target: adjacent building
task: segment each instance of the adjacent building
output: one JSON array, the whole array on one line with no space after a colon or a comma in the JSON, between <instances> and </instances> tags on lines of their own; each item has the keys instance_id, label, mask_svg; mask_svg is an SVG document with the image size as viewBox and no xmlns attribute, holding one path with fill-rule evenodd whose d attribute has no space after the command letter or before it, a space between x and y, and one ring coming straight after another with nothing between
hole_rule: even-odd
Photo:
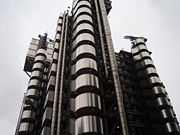
<instances>
[{"instance_id":1,"label":"adjacent building","mask_svg":"<svg viewBox=\"0 0 180 135\"><path fill-rule=\"evenodd\" d=\"M59 16L54 40L49 40L47 34L39 35L38 39L32 39L25 62L24 70L30 77L26 93L25 93L15 135L180 135L180 129L172 106L164 85L159 78L156 69L150 56L151 52L147 48L145 38L128 36L126 38L130 39L132 44L131 52L121 51L117 53L114 52L110 29L107 16L111 8L111 1L107 0L74 0L71 12L67 11Z\"/></svg>"}]
</instances>

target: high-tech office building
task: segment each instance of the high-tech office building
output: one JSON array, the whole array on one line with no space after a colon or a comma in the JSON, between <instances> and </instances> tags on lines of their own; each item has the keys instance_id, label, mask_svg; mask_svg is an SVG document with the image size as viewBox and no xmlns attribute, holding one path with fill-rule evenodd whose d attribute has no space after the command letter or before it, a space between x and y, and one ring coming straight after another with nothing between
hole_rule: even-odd
<instances>
[{"instance_id":1,"label":"high-tech office building","mask_svg":"<svg viewBox=\"0 0 180 135\"><path fill-rule=\"evenodd\" d=\"M114 52L110 29L107 16L111 8L111 2L108 0L74 0L71 12L67 11L60 15L57 24L56 34L54 40L50 40L46 35L39 35L38 39L32 39L25 61L24 70L30 77L30 79L24 97L21 109L15 134L18 135L180 135L180 129L174 112L165 88L158 75L155 67L151 58L151 52L147 50L146 39L142 37L137 37L127 36L131 43L132 48L131 52L121 51L117 53Z\"/></svg>"}]
</instances>

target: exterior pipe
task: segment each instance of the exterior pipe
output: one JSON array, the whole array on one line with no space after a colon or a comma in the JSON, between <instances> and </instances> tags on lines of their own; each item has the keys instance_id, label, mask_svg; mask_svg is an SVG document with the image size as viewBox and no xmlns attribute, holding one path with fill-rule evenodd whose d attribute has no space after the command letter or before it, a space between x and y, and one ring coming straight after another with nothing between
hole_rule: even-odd
<instances>
[{"instance_id":1,"label":"exterior pipe","mask_svg":"<svg viewBox=\"0 0 180 135\"><path fill-rule=\"evenodd\" d=\"M124 106L123 99L122 91L120 83L118 71L117 64L114 51L113 45L111 37L111 34L107 18L107 15L105 7L104 0L99 0L99 4L102 17L102 21L104 28L106 41L109 55L110 59L110 63L112 72L113 79L115 87L116 94L117 98L118 107L119 111L120 121L122 127L122 131L123 135L127 135L129 134L128 131L128 127L126 117Z\"/></svg>"},{"instance_id":2,"label":"exterior pipe","mask_svg":"<svg viewBox=\"0 0 180 135\"><path fill-rule=\"evenodd\" d=\"M104 67L105 71L105 74L107 78L108 76L107 63L106 58L104 45L104 41L103 38L101 25L100 20L99 10L97 2L97 0L95 0L96 15L97 15L98 28L100 37L100 42L102 50L103 60L105 69Z\"/></svg>"},{"instance_id":3,"label":"exterior pipe","mask_svg":"<svg viewBox=\"0 0 180 135\"><path fill-rule=\"evenodd\" d=\"M65 28L64 40L64 45L62 46L64 46L63 50L62 65L61 73L60 82L59 98L58 113L57 128L57 135L60 135L60 131L61 119L61 112L62 102L63 88L63 83L64 79L63 78L64 74L64 70L65 56L66 56L65 54L66 50L66 46L67 32L68 18L68 12L67 12L66 16L67 14L65 21L66 21ZM63 43L62 39L60 42L61 45Z\"/></svg>"},{"instance_id":4,"label":"exterior pipe","mask_svg":"<svg viewBox=\"0 0 180 135\"><path fill-rule=\"evenodd\" d=\"M20 112L17 125L15 133L15 135L18 135L18 133L20 126L21 123L20 123L22 116L24 105L24 100L25 94L24 92L23 100L21 106Z\"/></svg>"},{"instance_id":5,"label":"exterior pipe","mask_svg":"<svg viewBox=\"0 0 180 135\"><path fill-rule=\"evenodd\" d=\"M61 58L62 46L62 42L60 42L59 49L58 61L57 68L56 78L55 85L54 101L53 106L52 122L51 127L51 131L50 135L54 135L55 133L56 118L56 111L58 99L59 81L60 77L59 79L60 72ZM65 24L64 25L65 21L65 14L64 12L63 19L62 30L61 34L62 33L60 41L64 40L63 39L64 28Z\"/></svg>"}]
</instances>

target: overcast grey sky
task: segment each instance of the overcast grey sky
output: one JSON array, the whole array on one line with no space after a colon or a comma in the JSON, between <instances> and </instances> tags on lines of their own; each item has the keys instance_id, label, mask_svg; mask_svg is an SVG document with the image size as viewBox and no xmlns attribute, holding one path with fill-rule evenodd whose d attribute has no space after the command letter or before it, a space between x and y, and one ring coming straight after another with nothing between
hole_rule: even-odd
<instances>
[{"instance_id":1,"label":"overcast grey sky","mask_svg":"<svg viewBox=\"0 0 180 135\"><path fill-rule=\"evenodd\" d=\"M23 71L24 62L31 38L37 38L38 34L42 34L47 31L52 39L54 38L56 24L59 13L67 9L67 7L71 5L72 0L6 0L0 0L0 43L1 41L0 58L1 63L0 70L0 86L1 90L0 99L0 135L10 135L14 134L15 129L19 113L23 95L27 88L28 77ZM123 35L145 36L148 40L147 45L152 54L153 59L161 79L164 83L168 92L178 118L180 118L180 104L179 106L180 98L180 87L179 83L180 71L180 17L180 0L113 0L113 7L109 15L109 19L112 30L112 34L115 50L118 51L123 48L125 50L130 50L131 45L129 41L123 39Z\"/></svg>"}]
</instances>

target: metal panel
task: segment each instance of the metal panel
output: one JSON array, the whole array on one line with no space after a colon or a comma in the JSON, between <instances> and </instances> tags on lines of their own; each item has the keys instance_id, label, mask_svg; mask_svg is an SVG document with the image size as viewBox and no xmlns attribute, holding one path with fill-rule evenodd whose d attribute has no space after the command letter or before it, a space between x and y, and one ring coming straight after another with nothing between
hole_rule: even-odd
<instances>
[{"instance_id":1,"label":"metal panel","mask_svg":"<svg viewBox=\"0 0 180 135\"><path fill-rule=\"evenodd\" d=\"M36 53L36 50L33 50L29 49L27 55L33 57L35 57Z\"/></svg>"},{"instance_id":2,"label":"metal panel","mask_svg":"<svg viewBox=\"0 0 180 135\"><path fill-rule=\"evenodd\" d=\"M37 45L35 44L30 44L30 45L29 49L36 50L38 49L38 43Z\"/></svg>"},{"instance_id":3,"label":"metal panel","mask_svg":"<svg viewBox=\"0 0 180 135\"><path fill-rule=\"evenodd\" d=\"M143 49L147 50L147 46L143 44L141 45L139 45L131 49L131 50L133 54L138 52L139 50L143 50Z\"/></svg>"},{"instance_id":4,"label":"metal panel","mask_svg":"<svg viewBox=\"0 0 180 135\"><path fill-rule=\"evenodd\" d=\"M81 41L85 40L92 41L94 44L95 42L94 36L88 33L83 33L79 35L78 35L75 40L74 40L72 44L73 46L72 45L73 48Z\"/></svg>"},{"instance_id":5,"label":"metal panel","mask_svg":"<svg viewBox=\"0 0 180 135\"><path fill-rule=\"evenodd\" d=\"M31 44L35 44L38 45L39 43L39 39L36 39L32 38L31 40Z\"/></svg>"},{"instance_id":6,"label":"metal panel","mask_svg":"<svg viewBox=\"0 0 180 135\"><path fill-rule=\"evenodd\" d=\"M58 49L59 49L59 43L55 42L54 46L54 50L55 48Z\"/></svg>"},{"instance_id":7,"label":"metal panel","mask_svg":"<svg viewBox=\"0 0 180 135\"><path fill-rule=\"evenodd\" d=\"M59 53L55 52L53 54L53 59L58 59L58 54Z\"/></svg>"},{"instance_id":8,"label":"metal panel","mask_svg":"<svg viewBox=\"0 0 180 135\"><path fill-rule=\"evenodd\" d=\"M40 87L42 82L36 79L31 79L33 80L30 80L29 86L36 85L34 86L39 86Z\"/></svg>"},{"instance_id":9,"label":"metal panel","mask_svg":"<svg viewBox=\"0 0 180 135\"><path fill-rule=\"evenodd\" d=\"M78 0L73 0L73 3L72 8L73 6L73 9L76 4Z\"/></svg>"},{"instance_id":10,"label":"metal panel","mask_svg":"<svg viewBox=\"0 0 180 135\"><path fill-rule=\"evenodd\" d=\"M133 59L136 61L141 59L142 57L140 55L136 55L132 57L134 58Z\"/></svg>"},{"instance_id":11,"label":"metal panel","mask_svg":"<svg viewBox=\"0 0 180 135\"><path fill-rule=\"evenodd\" d=\"M43 121L42 119L43 123L46 119L51 120L52 116L52 108L48 107L45 109L45 111L43 117Z\"/></svg>"},{"instance_id":12,"label":"metal panel","mask_svg":"<svg viewBox=\"0 0 180 135\"><path fill-rule=\"evenodd\" d=\"M54 76L50 76L48 83L48 85L55 85L55 83L56 79L55 81L56 77Z\"/></svg>"},{"instance_id":13,"label":"metal panel","mask_svg":"<svg viewBox=\"0 0 180 135\"><path fill-rule=\"evenodd\" d=\"M135 64L135 67L138 69L143 67L147 65L154 65L153 61L149 59L144 59L146 60L142 60L142 61Z\"/></svg>"},{"instance_id":14,"label":"metal panel","mask_svg":"<svg viewBox=\"0 0 180 135\"><path fill-rule=\"evenodd\" d=\"M92 12L89 8L85 7L80 7L82 8L79 8L73 17L75 19L79 13L80 14L82 12L86 12L90 14L92 14Z\"/></svg>"},{"instance_id":15,"label":"metal panel","mask_svg":"<svg viewBox=\"0 0 180 135\"><path fill-rule=\"evenodd\" d=\"M161 115L163 115L161 117L165 119L168 118L174 118L174 116L173 112L169 109L162 109L164 110L160 110Z\"/></svg>"},{"instance_id":16,"label":"metal panel","mask_svg":"<svg viewBox=\"0 0 180 135\"><path fill-rule=\"evenodd\" d=\"M75 131L75 135L77 135L85 133L94 133L103 134L103 126L102 119L96 116L85 116L78 118L75 122L75 128L76 126L75 130L77 131Z\"/></svg>"},{"instance_id":17,"label":"metal panel","mask_svg":"<svg viewBox=\"0 0 180 135\"><path fill-rule=\"evenodd\" d=\"M157 101L158 106L171 106L170 102L166 99L168 98L162 97L158 97L160 98L156 98L156 103Z\"/></svg>"},{"instance_id":18,"label":"metal panel","mask_svg":"<svg viewBox=\"0 0 180 135\"><path fill-rule=\"evenodd\" d=\"M35 63L33 66L33 68L44 68L44 63Z\"/></svg>"},{"instance_id":19,"label":"metal panel","mask_svg":"<svg viewBox=\"0 0 180 135\"><path fill-rule=\"evenodd\" d=\"M38 49L37 51L37 55L38 53L42 53L46 55L46 50L44 49Z\"/></svg>"},{"instance_id":20,"label":"metal panel","mask_svg":"<svg viewBox=\"0 0 180 135\"><path fill-rule=\"evenodd\" d=\"M22 119L35 119L35 112L34 112L30 110L24 110L22 114Z\"/></svg>"},{"instance_id":21,"label":"metal panel","mask_svg":"<svg viewBox=\"0 0 180 135\"><path fill-rule=\"evenodd\" d=\"M93 26L91 24L85 23L81 23L83 24L79 24L76 28L73 33L73 37L72 35L73 38L76 34L77 33L82 30L87 29L93 32L94 32Z\"/></svg>"},{"instance_id":22,"label":"metal panel","mask_svg":"<svg viewBox=\"0 0 180 135\"><path fill-rule=\"evenodd\" d=\"M144 51L139 54L142 58L143 57L150 56L149 52Z\"/></svg>"},{"instance_id":23,"label":"metal panel","mask_svg":"<svg viewBox=\"0 0 180 135\"><path fill-rule=\"evenodd\" d=\"M156 73L157 73L156 69L153 67L148 67L150 68L146 68L145 71L147 74Z\"/></svg>"},{"instance_id":24,"label":"metal panel","mask_svg":"<svg viewBox=\"0 0 180 135\"><path fill-rule=\"evenodd\" d=\"M30 99L32 103L33 106L35 107L37 107L38 103L37 99ZM32 108L32 106L30 105L28 105L24 104L24 108Z\"/></svg>"},{"instance_id":25,"label":"metal panel","mask_svg":"<svg viewBox=\"0 0 180 135\"><path fill-rule=\"evenodd\" d=\"M73 119L68 119L68 123L67 121L68 125L68 130L67 128L68 132L68 135L74 135L75 133L75 120Z\"/></svg>"},{"instance_id":26,"label":"metal panel","mask_svg":"<svg viewBox=\"0 0 180 135\"><path fill-rule=\"evenodd\" d=\"M73 13L76 11L79 6L86 5L90 7L91 7L91 4L87 1L79 1L75 8L73 9Z\"/></svg>"},{"instance_id":27,"label":"metal panel","mask_svg":"<svg viewBox=\"0 0 180 135\"><path fill-rule=\"evenodd\" d=\"M160 77L154 76L150 77L149 78L145 80L141 80L140 83L142 86L146 86L150 85L154 83L161 83L161 82L159 78Z\"/></svg>"},{"instance_id":28,"label":"metal panel","mask_svg":"<svg viewBox=\"0 0 180 135\"><path fill-rule=\"evenodd\" d=\"M20 125L19 132L32 132L33 130L33 124L29 123L21 123Z\"/></svg>"},{"instance_id":29,"label":"metal panel","mask_svg":"<svg viewBox=\"0 0 180 135\"><path fill-rule=\"evenodd\" d=\"M154 76L149 78L150 83L161 83L160 79L158 78L160 77Z\"/></svg>"},{"instance_id":30,"label":"metal panel","mask_svg":"<svg viewBox=\"0 0 180 135\"><path fill-rule=\"evenodd\" d=\"M71 85L71 89L73 90L77 90L79 88L83 86L93 86L97 88L99 88L99 84L97 76L90 74L84 74L79 76L75 79L77 80L73 80Z\"/></svg>"},{"instance_id":31,"label":"metal panel","mask_svg":"<svg viewBox=\"0 0 180 135\"><path fill-rule=\"evenodd\" d=\"M78 22L88 20L86 21L91 21L89 22L93 23L92 17L88 16L90 15L83 14L83 15L78 16L76 20L73 25L74 26L73 29L77 24Z\"/></svg>"},{"instance_id":32,"label":"metal panel","mask_svg":"<svg viewBox=\"0 0 180 135\"><path fill-rule=\"evenodd\" d=\"M100 109L101 109L101 105L100 96L96 95L98 94L90 93L84 93L79 95L78 95L75 100L76 104L75 109L76 112L79 108L80 109L84 107L94 107Z\"/></svg>"},{"instance_id":33,"label":"metal panel","mask_svg":"<svg viewBox=\"0 0 180 135\"><path fill-rule=\"evenodd\" d=\"M164 124L166 125L165 126L167 130L167 132L171 133L172 132L178 132L179 134L179 130L180 132L178 125L174 122L170 122L172 123L169 122Z\"/></svg>"},{"instance_id":34,"label":"metal panel","mask_svg":"<svg viewBox=\"0 0 180 135\"><path fill-rule=\"evenodd\" d=\"M145 43L144 38L137 38L137 39L132 41L132 43L136 44L139 43L144 43L144 41Z\"/></svg>"},{"instance_id":35,"label":"metal panel","mask_svg":"<svg viewBox=\"0 0 180 135\"><path fill-rule=\"evenodd\" d=\"M61 31L62 29L62 27L61 26L57 26L56 31Z\"/></svg>"},{"instance_id":36,"label":"metal panel","mask_svg":"<svg viewBox=\"0 0 180 135\"><path fill-rule=\"evenodd\" d=\"M144 71L139 71L138 74L139 77L146 77L148 73L149 74L156 73L157 75L156 69L153 67L149 67L143 70Z\"/></svg>"},{"instance_id":37,"label":"metal panel","mask_svg":"<svg viewBox=\"0 0 180 135\"><path fill-rule=\"evenodd\" d=\"M58 19L58 23L57 21L58 24L62 24L63 20L62 19Z\"/></svg>"},{"instance_id":38,"label":"metal panel","mask_svg":"<svg viewBox=\"0 0 180 135\"><path fill-rule=\"evenodd\" d=\"M52 102L54 101L54 91L49 90L47 93L45 102L44 103L44 109L48 102L49 104L49 101Z\"/></svg>"},{"instance_id":39,"label":"metal panel","mask_svg":"<svg viewBox=\"0 0 180 135\"><path fill-rule=\"evenodd\" d=\"M50 127L43 127L41 134L42 135L50 135Z\"/></svg>"},{"instance_id":40,"label":"metal panel","mask_svg":"<svg viewBox=\"0 0 180 135\"><path fill-rule=\"evenodd\" d=\"M42 72L35 70L31 73L31 77L36 76L42 78L43 74Z\"/></svg>"},{"instance_id":41,"label":"metal panel","mask_svg":"<svg viewBox=\"0 0 180 135\"><path fill-rule=\"evenodd\" d=\"M134 60L139 60L143 58L144 57L149 56L151 55L147 52L144 51L140 53L141 54L136 55L132 58L134 58Z\"/></svg>"},{"instance_id":42,"label":"metal panel","mask_svg":"<svg viewBox=\"0 0 180 135\"><path fill-rule=\"evenodd\" d=\"M75 65L74 64L71 68L71 74L75 74L78 70L85 68L89 68L93 69L97 71L97 65L96 61L90 58L84 58L79 60L78 60Z\"/></svg>"},{"instance_id":43,"label":"metal panel","mask_svg":"<svg viewBox=\"0 0 180 135\"><path fill-rule=\"evenodd\" d=\"M89 53L94 55L95 57L96 55L96 51L94 47L90 45L84 44L86 45L82 45L77 48L72 54L72 58L71 56L72 62L75 58L76 59L77 56L84 53Z\"/></svg>"},{"instance_id":44,"label":"metal panel","mask_svg":"<svg viewBox=\"0 0 180 135\"><path fill-rule=\"evenodd\" d=\"M50 71L52 71L56 72L57 70L57 64L56 63L52 63Z\"/></svg>"},{"instance_id":45,"label":"metal panel","mask_svg":"<svg viewBox=\"0 0 180 135\"><path fill-rule=\"evenodd\" d=\"M60 39L61 35L62 34L56 33L55 38L56 39Z\"/></svg>"},{"instance_id":46,"label":"metal panel","mask_svg":"<svg viewBox=\"0 0 180 135\"><path fill-rule=\"evenodd\" d=\"M74 98L70 98L69 103L69 109L74 112L75 110L75 99Z\"/></svg>"},{"instance_id":47,"label":"metal panel","mask_svg":"<svg viewBox=\"0 0 180 135\"><path fill-rule=\"evenodd\" d=\"M155 94L164 93L165 95L166 91L165 88L161 86L155 86L157 87L152 88L153 93Z\"/></svg>"},{"instance_id":48,"label":"metal panel","mask_svg":"<svg viewBox=\"0 0 180 135\"><path fill-rule=\"evenodd\" d=\"M35 61L39 60L44 61L45 61L45 57L41 55L37 55L39 56L36 56Z\"/></svg>"},{"instance_id":49,"label":"metal panel","mask_svg":"<svg viewBox=\"0 0 180 135\"><path fill-rule=\"evenodd\" d=\"M164 87L160 86L155 86L157 87L153 87L152 90L147 90L143 91L144 95L148 96L152 96L160 94L161 95L166 95L166 93Z\"/></svg>"},{"instance_id":50,"label":"metal panel","mask_svg":"<svg viewBox=\"0 0 180 135\"><path fill-rule=\"evenodd\" d=\"M39 96L39 90L35 89L28 89L27 94L28 97L34 98L38 98Z\"/></svg>"}]
</instances>

